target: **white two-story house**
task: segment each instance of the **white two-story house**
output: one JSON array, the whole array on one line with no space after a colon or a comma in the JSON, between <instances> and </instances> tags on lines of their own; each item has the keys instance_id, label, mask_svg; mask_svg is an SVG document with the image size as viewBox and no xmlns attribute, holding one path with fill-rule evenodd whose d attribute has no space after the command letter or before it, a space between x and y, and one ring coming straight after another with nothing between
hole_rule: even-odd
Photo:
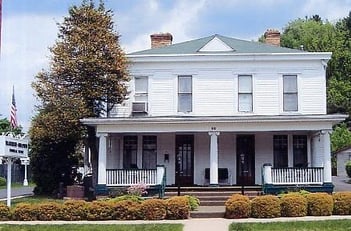
<instances>
[{"instance_id":1,"label":"white two-story house","mask_svg":"<svg viewBox=\"0 0 351 231\"><path fill-rule=\"evenodd\" d=\"M131 80L128 84L130 92L129 99L119 105L105 118L86 118L81 121L85 124L96 127L99 143L98 189L101 193L109 187L141 183L154 184L164 179L166 184L186 186L199 185L263 185L266 192L280 191L287 187L304 186L316 191L332 191L330 143L329 135L333 125L346 117L342 115L328 115L326 109L326 67L332 53L326 52L308 52L280 47L280 33L271 29L265 33L267 44L235 39L219 35L215 35L172 45L172 35L168 33L151 35L152 48L129 54Z\"/></svg>"}]
</instances>

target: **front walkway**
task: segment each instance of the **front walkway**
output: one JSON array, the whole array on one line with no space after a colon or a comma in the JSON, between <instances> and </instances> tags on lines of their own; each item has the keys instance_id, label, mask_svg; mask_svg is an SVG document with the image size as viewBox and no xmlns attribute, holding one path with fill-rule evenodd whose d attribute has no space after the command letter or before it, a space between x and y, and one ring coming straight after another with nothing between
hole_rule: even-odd
<instances>
[{"instance_id":1,"label":"front walkway","mask_svg":"<svg viewBox=\"0 0 351 231\"><path fill-rule=\"evenodd\" d=\"M33 191L34 187L30 186L24 186L22 187L12 187L11 190L11 198L14 198L24 196L28 196L33 195ZM6 188L4 189L0 189L0 201L2 200L6 200L7 196L7 190Z\"/></svg>"}]
</instances>

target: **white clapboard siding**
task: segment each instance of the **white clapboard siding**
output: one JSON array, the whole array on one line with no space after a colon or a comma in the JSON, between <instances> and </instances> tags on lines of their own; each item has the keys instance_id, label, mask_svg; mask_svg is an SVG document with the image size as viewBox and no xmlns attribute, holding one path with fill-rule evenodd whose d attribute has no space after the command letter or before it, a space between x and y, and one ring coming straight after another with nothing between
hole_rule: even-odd
<instances>
[{"instance_id":1,"label":"white clapboard siding","mask_svg":"<svg viewBox=\"0 0 351 231\"><path fill-rule=\"evenodd\" d=\"M262 75L258 74L254 76L254 110L255 114L264 115L275 115L279 114L279 75L275 74L266 74Z\"/></svg>"},{"instance_id":2,"label":"white clapboard siding","mask_svg":"<svg viewBox=\"0 0 351 231\"><path fill-rule=\"evenodd\" d=\"M314 72L308 72L299 79L300 100L301 106L300 106L302 114L326 114L326 91L325 78L322 73Z\"/></svg>"},{"instance_id":3,"label":"white clapboard siding","mask_svg":"<svg viewBox=\"0 0 351 231\"><path fill-rule=\"evenodd\" d=\"M177 109L175 100L176 94L176 77L170 73L166 73L160 74L153 76L149 79L149 113L153 116L161 116L174 115Z\"/></svg>"}]
</instances>

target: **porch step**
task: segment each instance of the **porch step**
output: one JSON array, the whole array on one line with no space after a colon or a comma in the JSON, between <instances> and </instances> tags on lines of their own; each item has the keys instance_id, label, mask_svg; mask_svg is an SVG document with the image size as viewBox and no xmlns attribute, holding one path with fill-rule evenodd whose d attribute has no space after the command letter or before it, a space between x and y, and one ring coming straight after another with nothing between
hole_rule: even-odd
<instances>
[{"instance_id":1,"label":"porch step","mask_svg":"<svg viewBox=\"0 0 351 231\"><path fill-rule=\"evenodd\" d=\"M225 214L225 207L223 206L201 206L195 211L191 211L190 216L192 218L223 218Z\"/></svg>"}]
</instances>

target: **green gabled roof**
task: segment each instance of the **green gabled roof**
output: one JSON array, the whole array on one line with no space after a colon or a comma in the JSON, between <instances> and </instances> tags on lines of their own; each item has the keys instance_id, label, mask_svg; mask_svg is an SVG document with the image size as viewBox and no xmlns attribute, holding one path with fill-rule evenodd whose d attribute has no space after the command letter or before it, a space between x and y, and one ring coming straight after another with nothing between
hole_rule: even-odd
<instances>
[{"instance_id":1,"label":"green gabled roof","mask_svg":"<svg viewBox=\"0 0 351 231\"><path fill-rule=\"evenodd\" d=\"M281 47L258 42L248 41L237 39L216 34L211 36L210 36L171 45L159 48L155 48L136 52L131 53L128 55L156 55L179 54L189 54L212 53L219 53L217 52L206 52L200 51L206 44L216 37L233 49L233 51L219 52L222 53L290 53L303 52L300 50Z\"/></svg>"}]
</instances>

